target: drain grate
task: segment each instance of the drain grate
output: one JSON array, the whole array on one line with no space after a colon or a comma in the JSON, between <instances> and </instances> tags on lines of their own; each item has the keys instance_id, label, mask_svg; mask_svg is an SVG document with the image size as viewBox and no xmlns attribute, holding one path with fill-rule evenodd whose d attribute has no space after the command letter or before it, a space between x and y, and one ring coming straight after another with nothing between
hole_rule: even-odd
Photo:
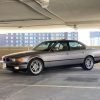
<instances>
[{"instance_id":1,"label":"drain grate","mask_svg":"<svg viewBox=\"0 0 100 100\"><path fill-rule=\"evenodd\" d=\"M97 82L98 80L98 78L93 78L81 77L69 77L64 81L70 81L83 82Z\"/></svg>"}]
</instances>

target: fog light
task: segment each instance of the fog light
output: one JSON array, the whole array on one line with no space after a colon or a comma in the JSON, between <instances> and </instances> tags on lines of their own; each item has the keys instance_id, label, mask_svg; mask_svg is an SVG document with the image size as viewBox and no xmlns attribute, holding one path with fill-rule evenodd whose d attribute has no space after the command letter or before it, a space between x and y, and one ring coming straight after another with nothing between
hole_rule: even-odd
<instances>
[{"instance_id":1,"label":"fog light","mask_svg":"<svg viewBox=\"0 0 100 100\"><path fill-rule=\"evenodd\" d=\"M19 70L19 67L13 67L17 70Z\"/></svg>"}]
</instances>

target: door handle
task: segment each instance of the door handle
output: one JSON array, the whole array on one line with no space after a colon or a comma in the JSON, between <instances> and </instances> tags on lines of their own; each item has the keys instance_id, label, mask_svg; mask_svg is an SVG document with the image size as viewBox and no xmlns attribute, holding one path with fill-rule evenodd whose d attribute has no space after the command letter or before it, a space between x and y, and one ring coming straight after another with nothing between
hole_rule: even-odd
<instances>
[{"instance_id":1,"label":"door handle","mask_svg":"<svg viewBox=\"0 0 100 100\"><path fill-rule=\"evenodd\" d=\"M82 51L83 54L86 52Z\"/></svg>"}]
</instances>

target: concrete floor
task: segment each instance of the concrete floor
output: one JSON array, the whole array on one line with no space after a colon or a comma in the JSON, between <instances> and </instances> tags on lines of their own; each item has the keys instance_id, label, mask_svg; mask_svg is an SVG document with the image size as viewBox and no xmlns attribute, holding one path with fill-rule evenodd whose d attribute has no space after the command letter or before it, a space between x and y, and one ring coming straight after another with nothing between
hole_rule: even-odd
<instances>
[{"instance_id":1,"label":"concrete floor","mask_svg":"<svg viewBox=\"0 0 100 100\"><path fill-rule=\"evenodd\" d=\"M100 100L100 69L99 67L95 67L93 70L89 71L84 71L80 68L51 68L45 69L43 73L41 75L37 76L30 76L25 73L21 73L15 74L9 71L3 70L1 68L0 73L0 100Z\"/></svg>"}]
</instances>

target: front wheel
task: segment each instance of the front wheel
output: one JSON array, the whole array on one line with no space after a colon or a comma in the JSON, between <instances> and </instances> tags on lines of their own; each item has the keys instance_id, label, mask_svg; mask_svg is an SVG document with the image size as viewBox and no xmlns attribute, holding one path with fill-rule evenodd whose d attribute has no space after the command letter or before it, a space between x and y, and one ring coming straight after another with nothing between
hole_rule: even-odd
<instances>
[{"instance_id":1,"label":"front wheel","mask_svg":"<svg viewBox=\"0 0 100 100\"><path fill-rule=\"evenodd\" d=\"M87 57L86 57L82 66L83 69L86 70L91 70L92 69L94 65L94 61L93 57L89 56Z\"/></svg>"},{"instance_id":2,"label":"front wheel","mask_svg":"<svg viewBox=\"0 0 100 100\"><path fill-rule=\"evenodd\" d=\"M33 59L33 60L29 62L28 69L28 73L32 74L33 75L37 75L41 73L43 69L43 62L39 59Z\"/></svg>"}]
</instances>

